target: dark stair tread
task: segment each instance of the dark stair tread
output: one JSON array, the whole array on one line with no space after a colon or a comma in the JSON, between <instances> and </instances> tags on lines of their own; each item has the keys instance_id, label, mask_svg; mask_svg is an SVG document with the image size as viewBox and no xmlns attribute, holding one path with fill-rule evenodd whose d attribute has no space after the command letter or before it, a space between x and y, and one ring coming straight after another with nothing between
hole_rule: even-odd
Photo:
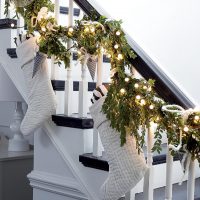
<instances>
[{"instance_id":1,"label":"dark stair tread","mask_svg":"<svg viewBox=\"0 0 200 200\"><path fill-rule=\"evenodd\" d=\"M0 29L16 29L17 27L17 20L8 18L4 18L6 19L0 19ZM14 27L11 27L11 24L14 24Z\"/></svg>"},{"instance_id":2,"label":"dark stair tread","mask_svg":"<svg viewBox=\"0 0 200 200\"><path fill-rule=\"evenodd\" d=\"M69 8L67 7L60 6L60 13L63 14L68 14L69 12ZM78 8L74 8L73 13L74 16L78 17L80 14L80 9Z\"/></svg>"},{"instance_id":3,"label":"dark stair tread","mask_svg":"<svg viewBox=\"0 0 200 200\"><path fill-rule=\"evenodd\" d=\"M64 91L65 89L65 81L63 80L52 80L52 85L54 90L57 91ZM96 82L88 82L88 91L91 91L89 92L93 91L96 87ZM79 91L79 81L73 81L73 91ZM104 85L108 85L108 83L103 83Z\"/></svg>"},{"instance_id":4,"label":"dark stair tread","mask_svg":"<svg viewBox=\"0 0 200 200\"><path fill-rule=\"evenodd\" d=\"M7 54L12 58L17 58L16 49L17 48L8 48L7 50ZM103 62L105 63L109 63L110 61L110 59L105 56L107 55L104 55L103 58ZM77 60L78 58L77 54L75 51L73 54L73 60Z\"/></svg>"},{"instance_id":5,"label":"dark stair tread","mask_svg":"<svg viewBox=\"0 0 200 200\"><path fill-rule=\"evenodd\" d=\"M86 167L97 169L105 171L109 171L109 167L108 162L107 162L104 154L100 157L96 157L91 153L87 153L85 154L79 155L79 162L80 162ZM163 144L162 146L163 150L162 150L161 154L157 154L153 156L153 165L156 165L166 163L166 144ZM174 157L174 161L179 161L181 156L177 155L175 156ZM145 148L144 151L145 153Z\"/></svg>"},{"instance_id":6,"label":"dark stair tread","mask_svg":"<svg viewBox=\"0 0 200 200\"><path fill-rule=\"evenodd\" d=\"M90 116L87 118L82 118L78 117L78 114L73 114L75 115L68 117L70 116L62 115L54 115L53 114L52 119L57 126L61 126L66 127L82 129L92 129L93 127L93 120Z\"/></svg>"}]
</instances>

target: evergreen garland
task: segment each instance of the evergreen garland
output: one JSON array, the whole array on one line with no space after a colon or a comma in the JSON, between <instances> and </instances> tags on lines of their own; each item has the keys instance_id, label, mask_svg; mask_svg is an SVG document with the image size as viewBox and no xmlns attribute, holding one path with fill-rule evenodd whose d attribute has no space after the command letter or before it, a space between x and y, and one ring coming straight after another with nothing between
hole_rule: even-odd
<instances>
[{"instance_id":1,"label":"evergreen garland","mask_svg":"<svg viewBox=\"0 0 200 200\"><path fill-rule=\"evenodd\" d=\"M50 15L46 18L43 18L39 21L34 21L35 27L32 20L37 18L38 14L43 7L47 8L48 12L54 11L54 5L48 0L35 0L29 5L22 8L16 7L16 15L21 14L28 28L28 33L39 32L40 36L38 43L40 51L50 56L55 56L56 60L59 64L63 62L68 68L71 54L67 46L69 39L73 41L72 48L78 51L82 48L88 53L92 55L98 55L101 51L110 58L111 65L111 69L115 72L104 104L102 109L111 123L111 127L115 129L120 133L121 141L121 145L124 145L126 141L126 134L134 135L139 152L144 145L146 129L150 127L150 123L155 122L157 125L155 133L155 142L152 151L161 151L161 144L162 134L166 133L168 138L169 143L178 146L179 142L180 130L183 132L182 139L182 150L187 151L192 154L192 159L196 159L200 162L200 111L193 111L184 122L182 115L175 113L163 112L162 107L168 104L158 97L154 89L154 80L147 80L134 78L131 74L126 73L127 68L131 73L132 66L129 59L137 57L128 44L124 33L121 27L121 21L109 20L102 16L98 20L95 14L90 18L85 15L82 20L76 20L74 27L65 27L57 25L55 18ZM7 2L4 13L8 13L9 2ZM82 56L81 51L78 57ZM172 150L172 154L176 153Z\"/></svg>"}]
</instances>

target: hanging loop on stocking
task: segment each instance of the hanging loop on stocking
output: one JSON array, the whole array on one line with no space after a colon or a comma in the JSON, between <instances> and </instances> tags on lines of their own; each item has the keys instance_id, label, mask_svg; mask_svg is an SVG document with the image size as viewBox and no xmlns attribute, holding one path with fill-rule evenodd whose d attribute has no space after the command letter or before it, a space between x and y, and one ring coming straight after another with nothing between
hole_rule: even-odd
<instances>
[{"instance_id":1,"label":"hanging loop on stocking","mask_svg":"<svg viewBox=\"0 0 200 200\"><path fill-rule=\"evenodd\" d=\"M93 81L94 81L96 70L97 61L97 57L96 55L92 55L86 52L88 51L83 47L81 47L79 51L80 51L81 55L78 60L79 61L80 61L82 65L87 65L89 71Z\"/></svg>"},{"instance_id":2,"label":"hanging loop on stocking","mask_svg":"<svg viewBox=\"0 0 200 200\"><path fill-rule=\"evenodd\" d=\"M100 26L103 32L106 33L105 28L100 22L94 21L82 21L81 24L85 26L93 25Z\"/></svg>"},{"instance_id":3,"label":"hanging loop on stocking","mask_svg":"<svg viewBox=\"0 0 200 200\"><path fill-rule=\"evenodd\" d=\"M182 118L184 122L185 123L188 118L188 116L194 112L194 110L190 109L186 110L180 106L178 105L164 105L166 106L162 106L162 111L173 113L175 113L182 117ZM170 144L169 143L169 148L173 149L175 151L179 151L182 146L182 129L180 129L180 132L179 145L177 146Z\"/></svg>"},{"instance_id":4,"label":"hanging loop on stocking","mask_svg":"<svg viewBox=\"0 0 200 200\"><path fill-rule=\"evenodd\" d=\"M33 16L31 19L31 25L32 27L36 27L38 22L41 21L42 18L47 19L48 15L48 8L46 7L42 7L38 13L37 17Z\"/></svg>"}]
</instances>

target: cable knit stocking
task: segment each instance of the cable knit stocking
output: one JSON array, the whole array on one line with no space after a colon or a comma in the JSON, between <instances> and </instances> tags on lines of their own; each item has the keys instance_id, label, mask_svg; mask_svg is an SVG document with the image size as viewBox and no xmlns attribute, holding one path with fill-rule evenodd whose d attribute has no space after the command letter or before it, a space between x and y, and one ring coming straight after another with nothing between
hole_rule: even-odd
<instances>
[{"instance_id":1,"label":"cable knit stocking","mask_svg":"<svg viewBox=\"0 0 200 200\"><path fill-rule=\"evenodd\" d=\"M27 88L28 98L28 109L22 122L21 126L21 130L24 135L27 135L35 131L39 127L41 126L43 122L50 118L52 114L55 114L56 110L56 100L54 92L52 88L50 80L48 74L48 68L46 56L44 54L37 52L38 48L35 37L33 37L19 45L17 49L17 54L20 61L20 65L22 68Z\"/></svg>"},{"instance_id":2,"label":"cable knit stocking","mask_svg":"<svg viewBox=\"0 0 200 200\"><path fill-rule=\"evenodd\" d=\"M116 131L110 127L110 121L108 121L105 115L101 112L102 106L106 97L104 96L98 100L90 107L90 111L94 121L94 126L98 129L100 136L105 152L109 165L109 174L107 179L101 188L102 200L117 200L127 192L131 190L143 177L147 169L143 153L138 154L138 150L137 152L135 141L133 136L127 136L126 143L122 148L120 145L120 134Z\"/></svg>"}]
</instances>

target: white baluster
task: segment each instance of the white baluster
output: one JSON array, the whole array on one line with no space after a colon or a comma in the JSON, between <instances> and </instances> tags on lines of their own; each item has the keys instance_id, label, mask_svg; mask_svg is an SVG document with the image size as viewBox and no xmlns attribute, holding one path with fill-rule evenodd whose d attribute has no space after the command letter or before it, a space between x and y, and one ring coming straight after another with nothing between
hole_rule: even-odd
<instances>
[{"instance_id":1,"label":"white baluster","mask_svg":"<svg viewBox=\"0 0 200 200\"><path fill-rule=\"evenodd\" d=\"M172 174L173 170L172 172L173 164L173 155L172 157L171 152L168 145L167 146L166 164L166 181L165 196L165 200L172 200Z\"/></svg>"},{"instance_id":2,"label":"white baluster","mask_svg":"<svg viewBox=\"0 0 200 200\"><path fill-rule=\"evenodd\" d=\"M103 53L100 53L98 56L97 71L97 80L96 87L99 87L97 86L102 85L102 80L103 66Z\"/></svg>"},{"instance_id":3,"label":"white baluster","mask_svg":"<svg viewBox=\"0 0 200 200\"><path fill-rule=\"evenodd\" d=\"M93 155L97 157L102 156L102 151L103 149L101 141L99 135L98 130L94 128L93 133ZM97 71L97 80L96 87L97 87L102 84L102 77L103 61L103 55L101 52L98 56Z\"/></svg>"},{"instance_id":4,"label":"white baluster","mask_svg":"<svg viewBox=\"0 0 200 200\"><path fill-rule=\"evenodd\" d=\"M72 57L71 55L70 62L70 66L67 70L67 80L65 82L65 107L64 111L65 115L69 115L68 116L72 114L72 104L73 98L72 100L73 89L72 72ZM68 19L69 23L68 26L73 26L73 0L69 0L69 12ZM72 44L72 42L70 39L68 43L68 48L71 48Z\"/></svg>"},{"instance_id":5,"label":"white baluster","mask_svg":"<svg viewBox=\"0 0 200 200\"><path fill-rule=\"evenodd\" d=\"M8 151L28 151L29 149L29 145L27 141L27 140L24 139L24 137L21 132L20 129L21 122L24 116L22 108L22 102L16 102L16 109L14 115L14 120L12 124L11 123L10 128L14 135L12 139L9 140Z\"/></svg>"},{"instance_id":6,"label":"white baluster","mask_svg":"<svg viewBox=\"0 0 200 200\"><path fill-rule=\"evenodd\" d=\"M194 200L195 184L195 162L192 160L191 160L189 168L188 178L187 187L187 200Z\"/></svg>"},{"instance_id":7,"label":"white baluster","mask_svg":"<svg viewBox=\"0 0 200 200\"><path fill-rule=\"evenodd\" d=\"M87 112L88 108L87 104L88 98L87 99L88 91L88 84L87 80L86 75L87 66L83 64L82 65L82 73L81 77L82 79L79 83L79 106L78 104L79 110L78 108L79 112L79 117L84 118L82 117L87 117Z\"/></svg>"},{"instance_id":8,"label":"white baluster","mask_svg":"<svg viewBox=\"0 0 200 200\"><path fill-rule=\"evenodd\" d=\"M154 124L152 121L149 128L148 127L147 142L147 165L149 168L144 177L144 185L143 190L144 196L144 200L153 200L153 163L153 154L151 150L153 146L154 130Z\"/></svg>"},{"instance_id":9,"label":"white baluster","mask_svg":"<svg viewBox=\"0 0 200 200\"><path fill-rule=\"evenodd\" d=\"M51 80L55 80L58 79L58 67L56 63L55 65L55 56L51 56ZM60 2L59 0L55 0L55 4L54 11L55 18L57 22L57 24L59 24L59 20L60 8Z\"/></svg>"},{"instance_id":10,"label":"white baluster","mask_svg":"<svg viewBox=\"0 0 200 200\"><path fill-rule=\"evenodd\" d=\"M0 19L6 18L4 16L4 14L5 0L0 0Z\"/></svg>"},{"instance_id":11,"label":"white baluster","mask_svg":"<svg viewBox=\"0 0 200 200\"><path fill-rule=\"evenodd\" d=\"M24 25L24 20L20 14L19 17L17 20L17 28L18 26L17 31L17 35L22 34L24 29L23 27Z\"/></svg>"}]
</instances>

